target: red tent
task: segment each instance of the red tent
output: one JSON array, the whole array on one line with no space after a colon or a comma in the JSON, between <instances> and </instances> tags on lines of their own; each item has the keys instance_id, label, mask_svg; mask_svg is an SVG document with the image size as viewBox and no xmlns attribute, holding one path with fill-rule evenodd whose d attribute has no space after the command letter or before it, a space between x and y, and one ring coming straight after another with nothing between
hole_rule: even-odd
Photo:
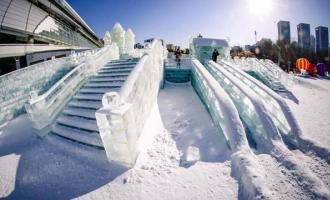
<instances>
[{"instance_id":1,"label":"red tent","mask_svg":"<svg viewBox=\"0 0 330 200\"><path fill-rule=\"evenodd\" d=\"M310 63L307 69L308 74L312 76L315 76L316 74L316 65L311 63Z\"/></svg>"}]
</instances>

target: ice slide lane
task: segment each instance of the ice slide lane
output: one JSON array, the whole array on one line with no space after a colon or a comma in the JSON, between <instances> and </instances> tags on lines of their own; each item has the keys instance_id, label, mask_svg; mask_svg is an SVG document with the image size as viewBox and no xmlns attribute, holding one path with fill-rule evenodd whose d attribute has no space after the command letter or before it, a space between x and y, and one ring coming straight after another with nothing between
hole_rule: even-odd
<instances>
[{"instance_id":1,"label":"ice slide lane","mask_svg":"<svg viewBox=\"0 0 330 200\"><path fill-rule=\"evenodd\" d=\"M257 144L257 150L260 153L268 153L288 169L293 171L295 177L302 179L300 183L304 190L311 194L316 198L326 199L330 198L330 194L325 184L309 169L304 167L303 163L296 158L295 154L288 149L284 143L276 127L268 113L266 107L254 91L241 81L230 73L217 63L211 61L207 64L207 68L219 83L226 91L232 99L242 119L251 131L253 138ZM256 127L251 122L251 120L258 123ZM250 116L246 114L250 112ZM260 139L261 136L264 139Z\"/></svg>"},{"instance_id":2,"label":"ice slide lane","mask_svg":"<svg viewBox=\"0 0 330 200\"><path fill-rule=\"evenodd\" d=\"M268 104L268 112L272 118L274 122L279 129L285 142L302 151L306 153L310 151L314 153L319 157L325 160L330 165L330 152L328 149L321 147L316 144L311 140L304 137L300 128L297 122L290 109L286 103L281 96L260 82L254 78L247 74L236 66L222 59L220 62L222 68L226 69L226 70L239 79L245 84L249 86L260 98L264 103L264 104Z\"/></svg>"},{"instance_id":3,"label":"ice slide lane","mask_svg":"<svg viewBox=\"0 0 330 200\"><path fill-rule=\"evenodd\" d=\"M285 92L288 91L286 87L283 83L279 72L277 69L271 68L268 66L264 64L259 60L255 58L249 58L245 61L246 63L244 64L252 65L252 67L255 71L254 72L258 74L261 79L270 87L274 90L277 91Z\"/></svg>"},{"instance_id":4,"label":"ice slide lane","mask_svg":"<svg viewBox=\"0 0 330 200\"><path fill-rule=\"evenodd\" d=\"M198 60L194 59L192 71L193 75L192 80L192 84L199 96L206 106L216 127L217 127L219 131L227 141L228 146L231 151L232 173L239 182L240 188L240 195L242 195L244 199L270 199L270 189L266 181L266 172L257 161L257 157L256 156L249 147L244 128L238 113L232 101L228 95L224 90L212 76Z\"/></svg>"}]
</instances>

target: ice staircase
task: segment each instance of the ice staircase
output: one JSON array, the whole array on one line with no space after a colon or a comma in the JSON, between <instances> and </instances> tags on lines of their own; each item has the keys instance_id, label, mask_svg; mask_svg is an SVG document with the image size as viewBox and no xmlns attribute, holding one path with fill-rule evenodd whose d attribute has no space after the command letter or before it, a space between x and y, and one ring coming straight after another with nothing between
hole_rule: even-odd
<instances>
[{"instance_id":1,"label":"ice staircase","mask_svg":"<svg viewBox=\"0 0 330 200\"><path fill-rule=\"evenodd\" d=\"M134 58L130 59L115 60L108 63L98 71L96 75L89 78L83 86L76 93L53 124L51 133L66 139L86 145L95 147L100 149L104 149L96 121L95 113L102 105L102 97L106 92L115 91L119 91L121 87L136 64L138 60Z\"/></svg>"}]
</instances>

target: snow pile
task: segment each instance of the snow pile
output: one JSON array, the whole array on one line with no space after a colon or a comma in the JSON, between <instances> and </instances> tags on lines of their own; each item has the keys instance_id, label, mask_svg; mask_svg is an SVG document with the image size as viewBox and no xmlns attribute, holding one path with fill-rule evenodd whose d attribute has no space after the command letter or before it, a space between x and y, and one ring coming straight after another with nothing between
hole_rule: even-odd
<instances>
[{"instance_id":1,"label":"snow pile","mask_svg":"<svg viewBox=\"0 0 330 200\"><path fill-rule=\"evenodd\" d=\"M188 146L185 157L185 161L190 164L197 162L200 158L200 153L198 148L193 146Z\"/></svg>"}]
</instances>

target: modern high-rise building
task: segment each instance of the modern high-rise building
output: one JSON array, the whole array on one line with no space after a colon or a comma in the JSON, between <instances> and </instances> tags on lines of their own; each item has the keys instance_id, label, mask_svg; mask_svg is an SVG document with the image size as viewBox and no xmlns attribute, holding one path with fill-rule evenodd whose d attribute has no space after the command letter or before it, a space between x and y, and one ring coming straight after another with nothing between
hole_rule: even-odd
<instances>
[{"instance_id":1,"label":"modern high-rise building","mask_svg":"<svg viewBox=\"0 0 330 200\"><path fill-rule=\"evenodd\" d=\"M326 27L320 26L315 28L316 38L316 50L317 52L324 51L328 51L329 43L329 37L328 28Z\"/></svg>"},{"instance_id":2,"label":"modern high-rise building","mask_svg":"<svg viewBox=\"0 0 330 200\"><path fill-rule=\"evenodd\" d=\"M310 47L313 52L315 52L316 44L316 40L314 35L310 35Z\"/></svg>"},{"instance_id":3,"label":"modern high-rise building","mask_svg":"<svg viewBox=\"0 0 330 200\"><path fill-rule=\"evenodd\" d=\"M279 41L283 41L287 44L290 44L291 40L290 42L290 22L288 21L280 21L277 23L278 29L278 39Z\"/></svg>"},{"instance_id":4,"label":"modern high-rise building","mask_svg":"<svg viewBox=\"0 0 330 200\"><path fill-rule=\"evenodd\" d=\"M310 34L310 26L309 24L301 23L297 25L298 41L298 46L303 49L310 49L310 41L311 43Z\"/></svg>"}]
</instances>

